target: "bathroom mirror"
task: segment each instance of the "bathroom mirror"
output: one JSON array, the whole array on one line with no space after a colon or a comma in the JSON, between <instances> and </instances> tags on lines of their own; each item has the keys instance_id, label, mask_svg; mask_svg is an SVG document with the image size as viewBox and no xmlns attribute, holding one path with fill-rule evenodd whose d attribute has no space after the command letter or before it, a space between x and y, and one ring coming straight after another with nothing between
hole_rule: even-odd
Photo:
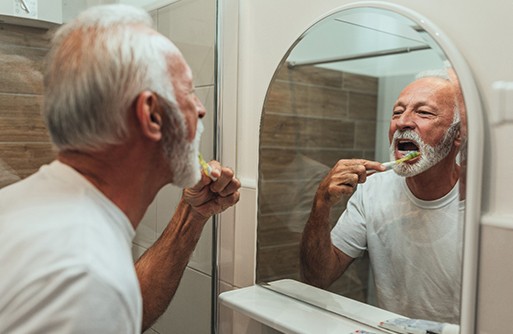
<instances>
[{"instance_id":1,"label":"bathroom mirror","mask_svg":"<svg viewBox=\"0 0 513 334\"><path fill-rule=\"evenodd\" d=\"M467 123L480 116L480 104L470 73L457 52L438 32L433 32L429 23L399 8L384 6L352 6L332 13L313 25L292 45L278 66L269 86L263 107L259 143L258 213L257 244L257 284L288 279L300 281L300 239L310 213L314 196L319 184L338 160L359 158L383 162L390 160L388 132L394 104L401 91L421 72L444 69L453 75L453 83L461 82L463 95L460 95L462 150L466 150L467 137L472 138L473 148L468 160L460 152L457 163L462 167L456 196L461 208L456 219L461 227L457 233L460 274L454 283L458 292L454 299L457 309L461 306L461 291L467 291L465 305L473 304L475 277L475 241L477 234L477 223L471 222L478 215L480 198L469 194L469 185L473 188L479 187L480 177L481 134L478 128L467 130ZM354 261L340 278L326 289L330 292L373 305L378 305L369 256L365 254ZM335 206L331 213L330 222L333 227L346 207L348 196ZM465 314L452 323L467 322L467 317L473 317L464 306ZM467 117L466 112L471 108L478 116ZM470 171L476 177L472 184L468 176ZM477 161L468 170L466 161ZM469 206L469 199L477 208ZM475 95L469 99L467 93ZM463 276L467 277L463 285Z\"/></svg>"}]
</instances>

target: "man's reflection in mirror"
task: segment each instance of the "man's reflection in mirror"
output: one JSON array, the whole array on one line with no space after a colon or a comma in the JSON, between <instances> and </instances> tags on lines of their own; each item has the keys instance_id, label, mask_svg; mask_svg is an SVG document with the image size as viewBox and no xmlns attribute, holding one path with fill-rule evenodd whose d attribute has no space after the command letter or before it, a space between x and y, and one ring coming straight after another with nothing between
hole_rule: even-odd
<instances>
[{"instance_id":1,"label":"man's reflection in mirror","mask_svg":"<svg viewBox=\"0 0 513 334\"><path fill-rule=\"evenodd\" d=\"M310 216L303 232L301 247L301 275L305 282L326 289L346 270L353 261L368 250L375 287L377 306L398 314L417 319L427 319L441 322L458 323L460 303L464 203L459 199L459 186L460 166L457 157L461 146L459 101L460 93L446 70L424 72L400 93L393 108L389 131L391 161L399 159L413 151L419 152L418 156L408 161L394 165L393 170L385 171L385 167L379 162L361 159L339 160L318 187ZM332 207L344 196L351 196L345 210L331 231L329 217Z\"/></svg>"}]
</instances>

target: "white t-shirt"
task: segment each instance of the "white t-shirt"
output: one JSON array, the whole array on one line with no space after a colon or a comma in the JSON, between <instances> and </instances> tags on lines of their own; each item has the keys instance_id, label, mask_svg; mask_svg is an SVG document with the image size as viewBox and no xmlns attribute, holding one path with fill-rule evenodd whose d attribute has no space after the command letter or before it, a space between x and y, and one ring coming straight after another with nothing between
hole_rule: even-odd
<instances>
[{"instance_id":1,"label":"white t-shirt","mask_svg":"<svg viewBox=\"0 0 513 334\"><path fill-rule=\"evenodd\" d=\"M332 243L346 254L354 258L360 256L366 248L369 253L371 266L374 277L378 307L415 319L427 319L441 322L458 323L460 303L464 202L459 202L458 184L446 195L438 200L426 201L416 198L407 187L405 178L392 171L371 175L364 184L360 184L348 203L346 211L342 214L331 233Z\"/></svg>"},{"instance_id":2,"label":"white t-shirt","mask_svg":"<svg viewBox=\"0 0 513 334\"><path fill-rule=\"evenodd\" d=\"M54 161L26 179L0 190L0 333L103 333L140 333L142 318L142 298L131 254L131 244L135 231L124 213L75 170L64 164Z\"/></svg>"}]
</instances>

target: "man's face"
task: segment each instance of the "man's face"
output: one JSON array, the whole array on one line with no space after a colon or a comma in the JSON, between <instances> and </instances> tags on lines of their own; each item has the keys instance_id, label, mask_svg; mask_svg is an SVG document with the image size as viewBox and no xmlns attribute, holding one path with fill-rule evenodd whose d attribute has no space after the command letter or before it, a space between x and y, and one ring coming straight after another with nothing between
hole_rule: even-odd
<instances>
[{"instance_id":1,"label":"man's face","mask_svg":"<svg viewBox=\"0 0 513 334\"><path fill-rule=\"evenodd\" d=\"M195 136L197 120L204 117L206 113L205 107L203 105L196 95L193 83L192 72L182 56L177 54L171 56L170 67L173 74L172 82L174 89L177 103L185 118L187 129L188 140L192 141Z\"/></svg>"},{"instance_id":2,"label":"man's face","mask_svg":"<svg viewBox=\"0 0 513 334\"><path fill-rule=\"evenodd\" d=\"M395 104L389 130L390 148L391 159L399 159L411 151L419 151L420 156L405 163L397 165L393 169L401 176L413 176L421 173L435 165L445 158L453 147L459 132L459 124L454 114L455 103L454 88L449 82L440 78L424 78L415 81L404 89L399 96Z\"/></svg>"},{"instance_id":3,"label":"man's face","mask_svg":"<svg viewBox=\"0 0 513 334\"><path fill-rule=\"evenodd\" d=\"M165 127L163 130L163 147L166 158L170 166L173 177L172 183L180 187L188 187L192 186L198 182L201 176L198 158L200 139L203 129L203 125L201 119L206 113L204 107L195 94L192 79L192 75L189 67L181 55L174 55L170 65L173 76L172 81L177 103L179 108L178 113L166 113Z\"/></svg>"}]
</instances>

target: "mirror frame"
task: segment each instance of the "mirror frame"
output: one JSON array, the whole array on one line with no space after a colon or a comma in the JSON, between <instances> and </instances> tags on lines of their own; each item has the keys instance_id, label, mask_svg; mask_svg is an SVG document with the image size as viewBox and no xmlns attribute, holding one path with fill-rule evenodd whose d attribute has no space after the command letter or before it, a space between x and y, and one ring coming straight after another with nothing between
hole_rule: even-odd
<instances>
[{"instance_id":1,"label":"mirror frame","mask_svg":"<svg viewBox=\"0 0 513 334\"><path fill-rule=\"evenodd\" d=\"M466 180L466 199L464 223L463 262L460 314L460 333L473 333L476 325L476 305L479 243L479 223L481 215L481 207L482 203L481 196L484 149L484 125L483 108L479 92L470 69L463 56L443 31L429 20L413 10L403 6L379 1L363 1L338 7L328 12L311 24L296 40L288 49L278 66L285 61L293 49L310 29L323 20L333 14L351 9L371 8L387 10L403 16L415 22L427 32L440 47L456 72L464 99L467 115L468 150ZM267 87L274 81L276 69ZM264 116L261 110L260 119Z\"/></svg>"}]
</instances>

